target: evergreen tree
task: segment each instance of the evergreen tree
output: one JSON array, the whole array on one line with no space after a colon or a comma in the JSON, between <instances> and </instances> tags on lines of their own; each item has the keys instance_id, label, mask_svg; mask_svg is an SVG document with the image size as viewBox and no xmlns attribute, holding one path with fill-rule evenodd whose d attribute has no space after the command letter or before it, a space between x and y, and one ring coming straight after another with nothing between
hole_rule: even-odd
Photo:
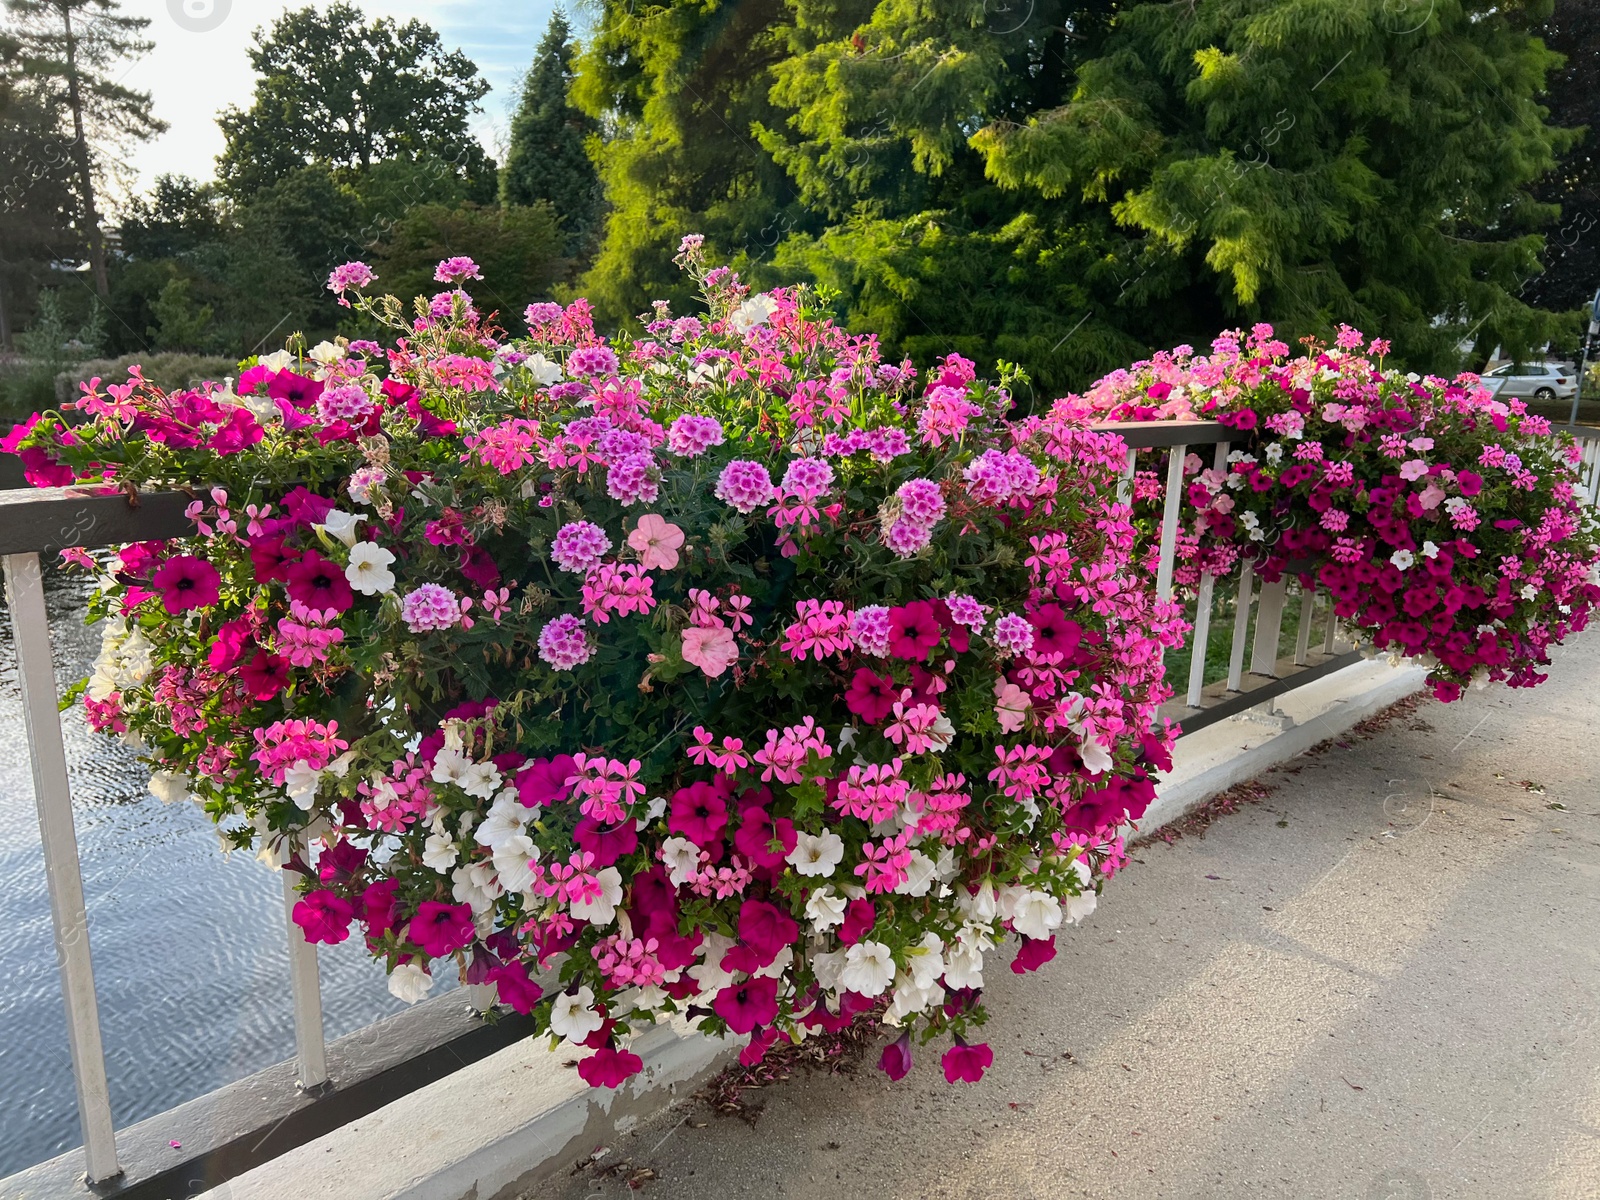
<instances>
[{"instance_id":1,"label":"evergreen tree","mask_svg":"<svg viewBox=\"0 0 1600 1200\"><path fill-rule=\"evenodd\" d=\"M218 119L228 145L218 161L219 176L236 196L245 197L314 162L360 174L381 160L430 158L446 162L473 189L492 196L495 167L468 129L468 119L490 87L464 53L445 51L436 30L415 19L402 23L384 17L367 24L357 7L339 2L322 11L309 7L282 15L249 54L259 77L250 109L228 109Z\"/></svg>"},{"instance_id":2,"label":"evergreen tree","mask_svg":"<svg viewBox=\"0 0 1600 1200\"><path fill-rule=\"evenodd\" d=\"M1547 309L1567 309L1587 305L1600 287L1600 0L1556 0L1552 16L1538 31L1548 47L1565 55L1565 64L1552 75L1547 99L1552 121L1562 126L1583 128L1584 138L1533 191L1537 199L1561 206L1559 224L1548 233L1543 257L1546 269L1528 283L1522 298Z\"/></svg>"},{"instance_id":3,"label":"evergreen tree","mask_svg":"<svg viewBox=\"0 0 1600 1200\"><path fill-rule=\"evenodd\" d=\"M117 81L117 65L148 52L153 45L142 36L150 20L123 15L116 0L7 0L22 73L38 82L40 104L70 139L79 232L88 252L98 295L109 296L106 250L97 198L97 179L106 157L129 139L148 139L167 127L152 114L150 95L123 87Z\"/></svg>"},{"instance_id":4,"label":"evergreen tree","mask_svg":"<svg viewBox=\"0 0 1600 1200\"><path fill-rule=\"evenodd\" d=\"M601 200L599 177L585 149L586 139L597 134L599 124L569 103L568 94L574 75L572 64L575 50L566 16L558 9L552 16L532 66L522 82L520 101L510 129L510 140L499 181L499 198L503 205L530 205L542 200L549 202L560 216L566 234L565 245L568 256L581 254L592 242L597 229Z\"/></svg>"}]
</instances>

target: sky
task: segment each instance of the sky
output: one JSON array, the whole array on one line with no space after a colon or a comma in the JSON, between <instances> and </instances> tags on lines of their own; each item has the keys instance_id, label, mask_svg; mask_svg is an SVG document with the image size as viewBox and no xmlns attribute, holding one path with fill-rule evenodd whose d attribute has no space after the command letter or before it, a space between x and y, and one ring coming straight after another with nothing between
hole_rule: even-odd
<instances>
[{"instance_id":1,"label":"sky","mask_svg":"<svg viewBox=\"0 0 1600 1200\"><path fill-rule=\"evenodd\" d=\"M162 173L181 173L202 180L214 178L214 161L224 142L215 122L217 113L230 106L248 107L256 79L247 56L257 30L272 23L283 11L306 6L302 0L120 0L124 13L150 19L146 35L155 45L152 52L129 67L121 79L125 86L152 93L156 115L170 124L166 134L134 148L129 156L133 189L140 192ZM549 0L355 0L367 17L419 18L437 29L447 50L460 49L474 61L493 89L481 103L484 111L475 119L475 132L493 155L507 128L517 80L530 63L556 2Z\"/></svg>"}]
</instances>

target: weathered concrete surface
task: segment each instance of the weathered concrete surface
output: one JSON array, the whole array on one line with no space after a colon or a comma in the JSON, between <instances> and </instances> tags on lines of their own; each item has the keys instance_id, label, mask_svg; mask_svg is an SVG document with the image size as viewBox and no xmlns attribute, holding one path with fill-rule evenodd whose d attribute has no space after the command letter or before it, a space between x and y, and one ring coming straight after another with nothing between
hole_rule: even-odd
<instances>
[{"instance_id":1,"label":"weathered concrete surface","mask_svg":"<svg viewBox=\"0 0 1600 1200\"><path fill-rule=\"evenodd\" d=\"M980 1085L946 1085L933 1046L898 1086L868 1065L856 1078L803 1077L769 1088L757 1127L683 1106L619 1139L596 1165L631 1164L608 1177L592 1167L532 1194L573 1198L630 1195L627 1178L650 1167L646 1193L658 1197L1168 1197L1417 1198L1600 1197L1600 639L1592 635L1559 659L1550 682L1533 692L1483 691L1447 707L1430 701L1368 738L1350 738L1263 776L1277 791L1197 837L1142 849L1085 926L1060 938L1062 953L1035 976L1016 978L998 961L987 975L995 1065Z\"/></svg>"}]
</instances>

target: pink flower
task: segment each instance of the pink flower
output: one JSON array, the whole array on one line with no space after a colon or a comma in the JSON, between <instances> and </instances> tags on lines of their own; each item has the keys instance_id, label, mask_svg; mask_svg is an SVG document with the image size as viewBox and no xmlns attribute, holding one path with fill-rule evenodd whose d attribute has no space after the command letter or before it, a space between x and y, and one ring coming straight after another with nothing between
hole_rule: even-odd
<instances>
[{"instance_id":1,"label":"pink flower","mask_svg":"<svg viewBox=\"0 0 1600 1200\"><path fill-rule=\"evenodd\" d=\"M671 570L677 567L679 560L679 550L685 542L685 535L682 529L653 512L640 517L637 527L628 535L627 544L640 555L641 565L647 570Z\"/></svg>"},{"instance_id":2,"label":"pink flower","mask_svg":"<svg viewBox=\"0 0 1600 1200\"><path fill-rule=\"evenodd\" d=\"M353 593L342 567L314 551L308 551L302 558L288 567L286 573L288 594L291 600L300 602L307 610L346 612L353 604Z\"/></svg>"},{"instance_id":3,"label":"pink flower","mask_svg":"<svg viewBox=\"0 0 1600 1200\"><path fill-rule=\"evenodd\" d=\"M714 418L690 414L685 414L675 419L668 432L668 449L676 456L686 458L698 457L711 447L722 444L724 440L724 434L721 424Z\"/></svg>"},{"instance_id":4,"label":"pink flower","mask_svg":"<svg viewBox=\"0 0 1600 1200\"><path fill-rule=\"evenodd\" d=\"M993 1051L987 1043L968 1045L958 1037L955 1044L944 1053L941 1061L947 1081L953 1083L960 1081L975 1083L981 1080L985 1071L993 1062Z\"/></svg>"},{"instance_id":5,"label":"pink flower","mask_svg":"<svg viewBox=\"0 0 1600 1200\"><path fill-rule=\"evenodd\" d=\"M190 555L183 555L167 559L152 577L152 586L161 593L162 601L168 612L174 615L194 609L211 607L219 601L220 575L216 567L205 559Z\"/></svg>"},{"instance_id":6,"label":"pink flower","mask_svg":"<svg viewBox=\"0 0 1600 1200\"><path fill-rule=\"evenodd\" d=\"M1021 729L1026 722L1030 706L1030 700L1028 694L1015 684L1001 679L996 682L997 701L995 707L996 715L1003 733L1013 733Z\"/></svg>"},{"instance_id":7,"label":"pink flower","mask_svg":"<svg viewBox=\"0 0 1600 1200\"><path fill-rule=\"evenodd\" d=\"M889 715L893 708L898 693L891 677L880 675L867 668L858 668L845 698L847 709L870 725L875 725Z\"/></svg>"},{"instance_id":8,"label":"pink flower","mask_svg":"<svg viewBox=\"0 0 1600 1200\"><path fill-rule=\"evenodd\" d=\"M562 526L555 536L551 548L551 557L562 571L584 573L597 564L611 548L612 543L602 528L589 521L575 521Z\"/></svg>"},{"instance_id":9,"label":"pink flower","mask_svg":"<svg viewBox=\"0 0 1600 1200\"><path fill-rule=\"evenodd\" d=\"M1055 935L1047 939L1024 939L1011 964L1012 973L1021 975L1035 970L1055 957L1057 952Z\"/></svg>"},{"instance_id":10,"label":"pink flower","mask_svg":"<svg viewBox=\"0 0 1600 1200\"><path fill-rule=\"evenodd\" d=\"M428 583L422 585L405 596L402 601L401 614L411 632L417 633L451 628L461 621L461 607L454 593L441 585Z\"/></svg>"},{"instance_id":11,"label":"pink flower","mask_svg":"<svg viewBox=\"0 0 1600 1200\"><path fill-rule=\"evenodd\" d=\"M442 283L455 283L465 279L480 280L482 276L479 268L471 257L457 256L440 262L437 266L434 275L434 281Z\"/></svg>"},{"instance_id":12,"label":"pink flower","mask_svg":"<svg viewBox=\"0 0 1600 1200\"><path fill-rule=\"evenodd\" d=\"M377 277L368 265L358 261L351 261L337 267L331 272L327 284L328 290L339 293L352 289L361 289L370 285Z\"/></svg>"},{"instance_id":13,"label":"pink flower","mask_svg":"<svg viewBox=\"0 0 1600 1200\"><path fill-rule=\"evenodd\" d=\"M686 662L698 667L709 677L717 678L738 659L739 653L732 631L724 627L707 628L703 627L689 627L682 632L682 656Z\"/></svg>"},{"instance_id":14,"label":"pink flower","mask_svg":"<svg viewBox=\"0 0 1600 1200\"><path fill-rule=\"evenodd\" d=\"M711 783L697 782L676 790L671 799L668 827L670 832L682 835L699 846L706 846L719 839L727 823L727 807L723 794Z\"/></svg>"},{"instance_id":15,"label":"pink flower","mask_svg":"<svg viewBox=\"0 0 1600 1200\"><path fill-rule=\"evenodd\" d=\"M911 1031L907 1030L897 1041L885 1047L880 1058L879 1067L894 1081L898 1082L908 1074L912 1066Z\"/></svg>"}]
</instances>

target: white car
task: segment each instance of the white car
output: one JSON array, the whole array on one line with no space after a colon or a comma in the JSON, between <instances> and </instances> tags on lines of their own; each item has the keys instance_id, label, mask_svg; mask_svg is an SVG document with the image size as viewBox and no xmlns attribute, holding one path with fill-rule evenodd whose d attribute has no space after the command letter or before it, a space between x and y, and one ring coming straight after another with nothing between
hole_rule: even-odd
<instances>
[{"instance_id":1,"label":"white car","mask_svg":"<svg viewBox=\"0 0 1600 1200\"><path fill-rule=\"evenodd\" d=\"M1528 398L1542 401L1567 400L1573 396L1577 387L1577 371L1569 364L1550 362L1532 363L1510 363L1484 373L1481 378L1493 389L1497 398Z\"/></svg>"}]
</instances>

